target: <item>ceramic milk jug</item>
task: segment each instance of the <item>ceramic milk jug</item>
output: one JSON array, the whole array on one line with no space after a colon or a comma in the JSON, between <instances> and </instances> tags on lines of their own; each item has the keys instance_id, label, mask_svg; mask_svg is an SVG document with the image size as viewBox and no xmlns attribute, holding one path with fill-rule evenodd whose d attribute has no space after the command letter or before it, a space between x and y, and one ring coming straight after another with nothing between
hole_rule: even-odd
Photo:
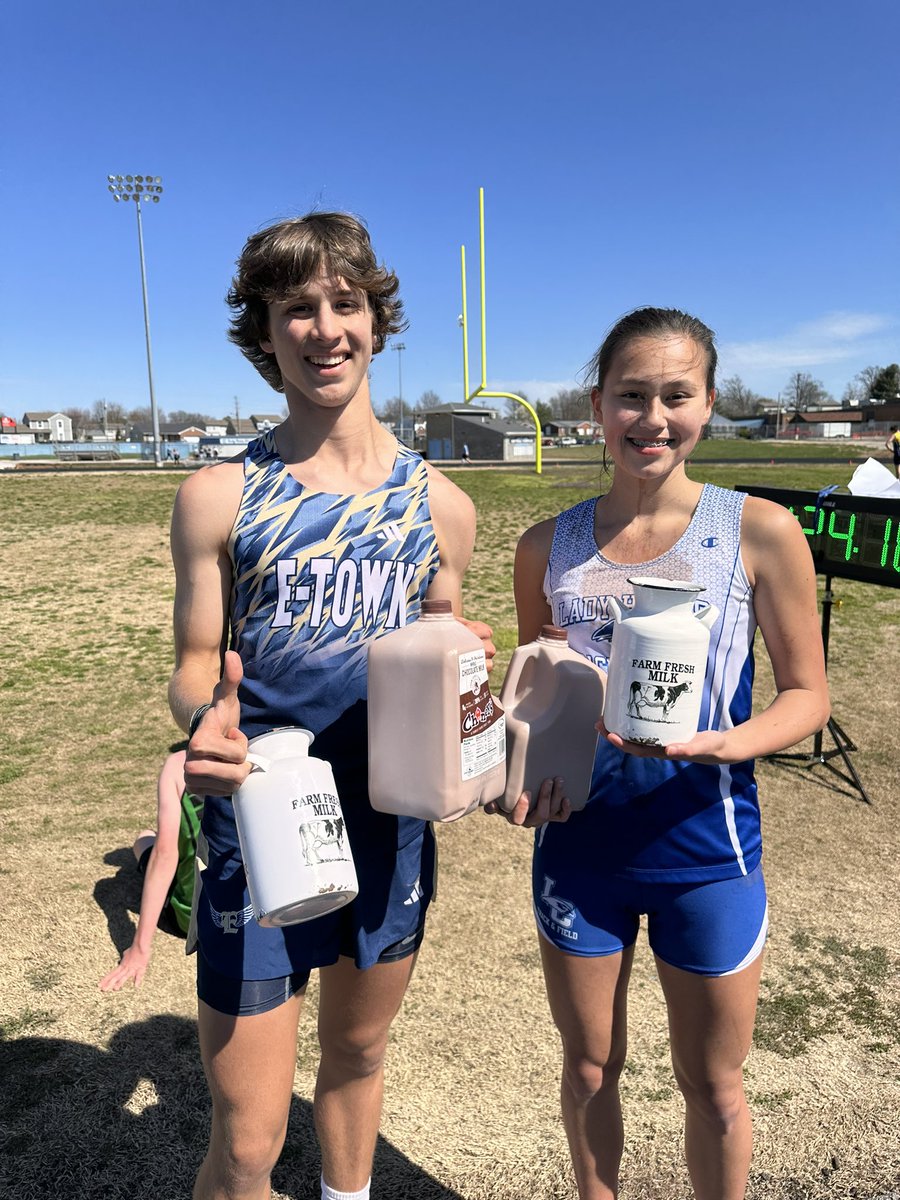
<instances>
[{"instance_id":1,"label":"ceramic milk jug","mask_svg":"<svg viewBox=\"0 0 900 1200\"><path fill-rule=\"evenodd\" d=\"M425 599L419 619L371 642L368 651L368 739L370 803L377 811L438 821L452 821L503 795L506 776L505 718L501 706L490 692L484 650L480 639L454 617L449 600Z\"/></svg>"},{"instance_id":2,"label":"ceramic milk jug","mask_svg":"<svg viewBox=\"0 0 900 1200\"><path fill-rule=\"evenodd\" d=\"M574 809L583 809L589 798L597 735L595 725L603 710L606 674L577 651L570 648L565 630L553 625L544 625L538 639L514 650L499 698L507 721L507 786L500 805L510 812L524 789L530 792L533 804L543 779L561 776L565 781L565 793Z\"/></svg>"},{"instance_id":3,"label":"ceramic milk jug","mask_svg":"<svg viewBox=\"0 0 900 1200\"><path fill-rule=\"evenodd\" d=\"M694 598L705 589L694 582L645 577L628 579L634 588L634 608L625 611L613 598L608 601L616 621L611 648L603 718L607 729L632 742L660 746L687 741L697 733L709 647L710 630L719 612L713 605L695 614Z\"/></svg>"},{"instance_id":4,"label":"ceramic milk jug","mask_svg":"<svg viewBox=\"0 0 900 1200\"><path fill-rule=\"evenodd\" d=\"M302 728L279 728L250 739L248 758L253 770L233 797L236 823L254 914L261 926L281 926L307 921L345 905L358 894L357 878L330 763L307 754L314 734Z\"/></svg>"}]
</instances>

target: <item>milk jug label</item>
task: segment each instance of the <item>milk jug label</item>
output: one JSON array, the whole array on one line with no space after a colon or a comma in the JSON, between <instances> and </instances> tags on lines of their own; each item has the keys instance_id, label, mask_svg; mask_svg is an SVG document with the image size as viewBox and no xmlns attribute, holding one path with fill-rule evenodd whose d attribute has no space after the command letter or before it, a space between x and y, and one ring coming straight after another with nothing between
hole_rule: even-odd
<instances>
[{"instance_id":1,"label":"milk jug label","mask_svg":"<svg viewBox=\"0 0 900 1200\"><path fill-rule=\"evenodd\" d=\"M682 718L682 710L691 704L683 698L692 695L696 686L696 664L654 659L632 658L630 665L630 679L626 700L626 711L629 717L665 725L676 725Z\"/></svg>"},{"instance_id":2,"label":"milk jug label","mask_svg":"<svg viewBox=\"0 0 900 1200\"><path fill-rule=\"evenodd\" d=\"M298 829L303 860L307 866L314 866L324 862L350 861L350 855L343 818L338 798L334 793L320 792L305 794L292 800L292 808L299 820Z\"/></svg>"},{"instance_id":3,"label":"milk jug label","mask_svg":"<svg viewBox=\"0 0 900 1200\"><path fill-rule=\"evenodd\" d=\"M505 718L500 705L490 692L484 651L479 649L459 654L460 736L460 758L461 780L467 781L493 769L506 760L506 739Z\"/></svg>"}]
</instances>

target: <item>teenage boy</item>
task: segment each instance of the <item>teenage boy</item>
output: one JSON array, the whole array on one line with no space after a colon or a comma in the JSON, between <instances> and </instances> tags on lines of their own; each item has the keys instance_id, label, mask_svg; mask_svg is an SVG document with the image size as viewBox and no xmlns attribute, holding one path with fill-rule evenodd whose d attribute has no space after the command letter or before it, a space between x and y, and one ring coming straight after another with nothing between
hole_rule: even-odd
<instances>
[{"instance_id":1,"label":"teenage boy","mask_svg":"<svg viewBox=\"0 0 900 1200\"><path fill-rule=\"evenodd\" d=\"M176 668L170 684L170 708L190 737L185 773L190 790L207 796L203 826L210 856L197 901L200 1047L213 1101L212 1138L193 1193L198 1200L254 1200L270 1195L270 1174L283 1146L293 1085L298 1021L310 970L320 968L319 1040L322 1047L313 1108L322 1157L322 1197L366 1200L381 1109L387 1036L410 979L434 885L434 838L428 823L376 813L367 802L366 655L368 641L417 616L424 596L450 599L460 615L462 578L474 547L475 509L465 494L381 427L370 404L369 364L389 336L405 328L397 277L377 262L365 227L346 213L314 213L264 229L247 241L227 300L233 311L230 338L286 401L288 417L234 459L201 469L180 487L173 516ZM332 764L360 884L358 899L332 914L283 929L263 929L252 917L230 799L248 773L247 738L285 724L305 727L315 733L314 753ZM474 624L491 658L489 627Z\"/></svg>"}]
</instances>

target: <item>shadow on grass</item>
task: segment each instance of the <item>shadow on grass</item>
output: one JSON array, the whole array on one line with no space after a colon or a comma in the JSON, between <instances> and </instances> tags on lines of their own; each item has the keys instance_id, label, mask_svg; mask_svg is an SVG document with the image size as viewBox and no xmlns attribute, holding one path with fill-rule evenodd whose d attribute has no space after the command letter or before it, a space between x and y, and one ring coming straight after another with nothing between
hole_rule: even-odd
<instances>
[{"instance_id":1,"label":"shadow on grass","mask_svg":"<svg viewBox=\"0 0 900 1200\"><path fill-rule=\"evenodd\" d=\"M143 880L137 868L136 860L131 849L121 848L105 854L103 861L108 864L120 868L115 876L102 878L96 881L93 893L94 900L105 915L110 938L120 957L131 944L134 938L136 925L131 916L139 913ZM185 938L167 904L159 917L158 928L175 937Z\"/></svg>"},{"instance_id":2,"label":"shadow on grass","mask_svg":"<svg viewBox=\"0 0 900 1200\"><path fill-rule=\"evenodd\" d=\"M210 1102L200 1062L195 1021L163 1014L118 1029L106 1050L69 1040L31 1037L0 1042L0 1152L0 1193L21 1200L37 1200L64 1195L115 1200L144 1200L147 1196L188 1197L205 1151L210 1118ZM293 1096L286 1145L272 1178L274 1189L293 1200L319 1200L319 1157L310 1102ZM379 1137L373 1176L372 1200L464 1200Z\"/></svg>"}]
</instances>

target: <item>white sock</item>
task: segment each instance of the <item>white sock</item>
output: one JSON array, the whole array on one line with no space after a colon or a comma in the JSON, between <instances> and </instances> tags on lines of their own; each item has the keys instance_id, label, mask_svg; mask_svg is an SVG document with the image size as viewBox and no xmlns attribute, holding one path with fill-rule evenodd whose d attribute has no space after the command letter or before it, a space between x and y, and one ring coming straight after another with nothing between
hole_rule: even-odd
<instances>
[{"instance_id":1,"label":"white sock","mask_svg":"<svg viewBox=\"0 0 900 1200\"><path fill-rule=\"evenodd\" d=\"M370 1194L371 1177L361 1190L353 1192L345 1192L332 1189L324 1180L324 1176L321 1179L321 1192L322 1200L369 1200Z\"/></svg>"}]
</instances>

